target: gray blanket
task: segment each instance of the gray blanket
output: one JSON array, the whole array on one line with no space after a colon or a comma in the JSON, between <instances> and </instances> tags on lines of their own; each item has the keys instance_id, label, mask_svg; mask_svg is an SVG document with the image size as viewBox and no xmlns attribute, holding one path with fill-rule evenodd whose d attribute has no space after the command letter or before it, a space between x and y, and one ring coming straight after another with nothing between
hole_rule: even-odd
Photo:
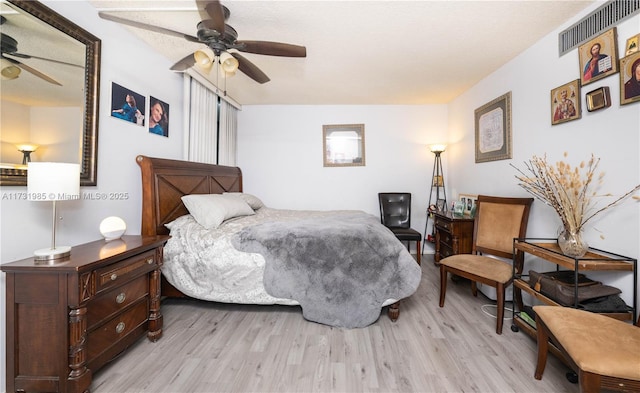
<instances>
[{"instance_id":1,"label":"gray blanket","mask_svg":"<svg viewBox=\"0 0 640 393\"><path fill-rule=\"evenodd\" d=\"M264 283L267 293L274 297L294 299L300 303L305 319L333 326L352 328L364 327L376 321L380 316L382 305L388 299L400 300L414 293L420 282L421 270L402 243L371 214L345 211L344 215L294 221L267 223L245 228L236 235L232 243L238 250L262 254L266 261Z\"/></svg>"}]
</instances>

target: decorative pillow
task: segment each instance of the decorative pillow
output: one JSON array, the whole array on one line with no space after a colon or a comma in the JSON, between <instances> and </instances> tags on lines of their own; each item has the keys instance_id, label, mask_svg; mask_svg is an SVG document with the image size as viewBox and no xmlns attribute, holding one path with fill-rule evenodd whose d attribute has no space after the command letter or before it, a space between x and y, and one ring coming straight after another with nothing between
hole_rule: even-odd
<instances>
[{"instance_id":1,"label":"decorative pillow","mask_svg":"<svg viewBox=\"0 0 640 393\"><path fill-rule=\"evenodd\" d=\"M257 210L265 206L265 204L257 197L251 194L244 193L238 192L226 192L222 195L236 195L242 198L253 210Z\"/></svg>"},{"instance_id":2,"label":"decorative pillow","mask_svg":"<svg viewBox=\"0 0 640 393\"><path fill-rule=\"evenodd\" d=\"M181 198L189 212L198 223L207 229L215 229L224 221L231 218L256 214L253 210L241 197L233 195L211 194L195 194L191 195L186 195Z\"/></svg>"}]
</instances>

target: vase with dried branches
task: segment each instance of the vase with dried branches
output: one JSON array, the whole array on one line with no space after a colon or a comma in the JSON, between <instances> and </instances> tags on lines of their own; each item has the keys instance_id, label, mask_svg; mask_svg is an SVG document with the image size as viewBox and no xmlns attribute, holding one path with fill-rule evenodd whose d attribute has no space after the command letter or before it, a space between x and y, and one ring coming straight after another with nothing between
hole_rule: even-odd
<instances>
[{"instance_id":1,"label":"vase with dried branches","mask_svg":"<svg viewBox=\"0 0 640 393\"><path fill-rule=\"evenodd\" d=\"M612 194L598 194L597 189L603 183L604 173L595 174L600 160L592 154L590 159L586 162L581 162L579 166L573 167L565 161L560 161L553 165L549 164L545 155L541 157L535 155L525 163L526 170L522 170L512 165L519 173L516 177L521 187L538 199L555 210L562 222L562 226L558 238L558 244L564 254L575 258L579 258L585 255L588 249L588 245L582 237L582 231L586 223L602 212L613 207L632 195L634 199L640 200L634 193L640 189L640 184L611 202L599 208L595 200L606 197L612 197ZM566 151L563 156L568 157Z\"/></svg>"}]
</instances>

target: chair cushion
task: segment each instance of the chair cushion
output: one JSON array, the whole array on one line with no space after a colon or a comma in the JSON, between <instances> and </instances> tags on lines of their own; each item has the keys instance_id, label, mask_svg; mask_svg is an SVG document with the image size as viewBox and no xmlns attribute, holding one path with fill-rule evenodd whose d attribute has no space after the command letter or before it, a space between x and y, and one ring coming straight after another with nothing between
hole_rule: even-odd
<instances>
[{"instance_id":1,"label":"chair cushion","mask_svg":"<svg viewBox=\"0 0 640 393\"><path fill-rule=\"evenodd\" d=\"M533 306L534 311L541 320L549 329L576 364L581 370L597 374L640 381L640 327L635 326L603 315L567 307L547 306Z\"/></svg>"},{"instance_id":2,"label":"chair cushion","mask_svg":"<svg viewBox=\"0 0 640 393\"><path fill-rule=\"evenodd\" d=\"M472 254L457 254L440 260L440 264L464 271L477 276L501 283L506 283L510 281L512 277L513 269L511 265L498 259Z\"/></svg>"},{"instance_id":3,"label":"chair cushion","mask_svg":"<svg viewBox=\"0 0 640 393\"><path fill-rule=\"evenodd\" d=\"M421 241L422 235L417 231L413 229L409 228L405 229L406 228L389 228L399 240L404 241Z\"/></svg>"}]
</instances>

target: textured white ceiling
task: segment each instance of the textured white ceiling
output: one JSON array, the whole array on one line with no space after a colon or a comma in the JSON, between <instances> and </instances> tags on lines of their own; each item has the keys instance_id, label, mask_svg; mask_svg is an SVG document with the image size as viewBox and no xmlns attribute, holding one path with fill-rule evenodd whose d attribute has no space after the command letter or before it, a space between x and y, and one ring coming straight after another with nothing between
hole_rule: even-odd
<instances>
[{"instance_id":1,"label":"textured white ceiling","mask_svg":"<svg viewBox=\"0 0 640 393\"><path fill-rule=\"evenodd\" d=\"M288 58L248 54L243 54L270 77L272 81L261 85L239 72L226 82L227 94L242 104L428 104L447 103L510 60L544 36L590 5L592 1L274 1L222 1L232 11L228 23L238 31L240 40L264 40L304 45L307 49L307 58ZM129 0L89 0L96 8L123 17L194 35L200 18L194 0L167 1ZM126 27L172 61L176 62L201 46L182 39L130 27Z\"/></svg>"}]
</instances>

